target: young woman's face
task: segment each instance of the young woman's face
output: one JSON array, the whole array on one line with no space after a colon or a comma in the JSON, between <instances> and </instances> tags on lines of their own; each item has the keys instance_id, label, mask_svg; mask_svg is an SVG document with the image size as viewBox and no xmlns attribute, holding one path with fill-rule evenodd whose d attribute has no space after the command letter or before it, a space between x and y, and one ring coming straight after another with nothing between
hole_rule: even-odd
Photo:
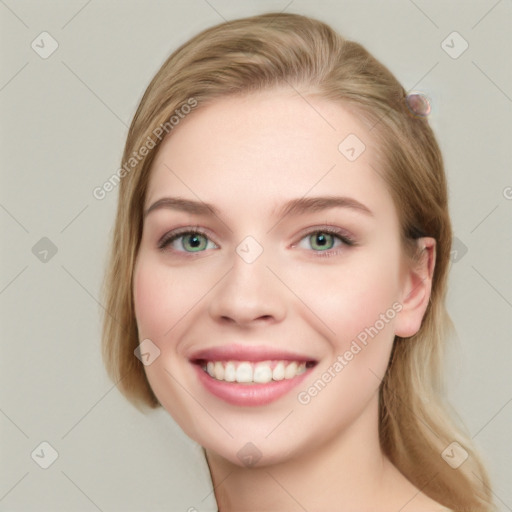
<instances>
[{"instance_id":1,"label":"young woman's face","mask_svg":"<svg viewBox=\"0 0 512 512\"><path fill-rule=\"evenodd\" d=\"M196 111L182 121L163 144L155 160L146 198L144 228L134 274L134 299L140 342L149 338L153 356L145 371L155 395L184 431L201 445L238 465L275 462L296 456L334 440L356 424L370 432L376 432L379 383L387 366L395 334L408 335L411 319L406 317L401 302L411 289L406 261L401 248L397 211L381 176L371 134L357 118L335 103L278 90L243 97L222 99Z\"/></svg>"}]
</instances>

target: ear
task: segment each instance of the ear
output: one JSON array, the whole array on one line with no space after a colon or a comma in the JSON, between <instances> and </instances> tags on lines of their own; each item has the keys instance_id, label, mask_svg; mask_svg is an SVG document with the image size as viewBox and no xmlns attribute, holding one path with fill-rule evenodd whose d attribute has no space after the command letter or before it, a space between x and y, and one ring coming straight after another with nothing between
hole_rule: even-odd
<instances>
[{"instance_id":1,"label":"ear","mask_svg":"<svg viewBox=\"0 0 512 512\"><path fill-rule=\"evenodd\" d=\"M416 240L421 251L418 257L418 261L404 263L403 279L402 279L400 304L402 305L402 310L398 313L395 323L395 335L405 338L412 336L417 333L421 326L422 320L428 305L430 299L432 283L432 279L434 272L436 256L436 242L434 238L428 237L423 237Z\"/></svg>"}]
</instances>

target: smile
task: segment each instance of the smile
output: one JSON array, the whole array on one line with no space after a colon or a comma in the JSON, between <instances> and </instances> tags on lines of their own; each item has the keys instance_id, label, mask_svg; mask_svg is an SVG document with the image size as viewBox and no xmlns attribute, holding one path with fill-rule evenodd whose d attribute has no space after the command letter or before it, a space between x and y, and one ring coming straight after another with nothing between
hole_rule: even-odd
<instances>
[{"instance_id":1,"label":"smile","mask_svg":"<svg viewBox=\"0 0 512 512\"><path fill-rule=\"evenodd\" d=\"M254 347L243 345L229 345L197 351L189 358L200 382L208 393L217 397L228 403L239 406L259 406L268 404L279 399L305 379L310 373L317 361L304 355L266 347Z\"/></svg>"},{"instance_id":2,"label":"smile","mask_svg":"<svg viewBox=\"0 0 512 512\"><path fill-rule=\"evenodd\" d=\"M291 379L305 372L308 364L311 366L314 363L309 363L297 361L266 361L257 363L245 361L209 361L205 364L202 364L202 368L206 372L213 378L220 381L243 383L249 384L256 383L268 383L272 381L280 381L284 379Z\"/></svg>"}]
</instances>

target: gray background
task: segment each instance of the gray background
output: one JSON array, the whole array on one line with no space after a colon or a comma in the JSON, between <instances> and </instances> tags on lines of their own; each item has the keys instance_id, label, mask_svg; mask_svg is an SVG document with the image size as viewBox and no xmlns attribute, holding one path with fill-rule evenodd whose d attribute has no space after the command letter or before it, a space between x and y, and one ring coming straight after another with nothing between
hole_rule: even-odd
<instances>
[{"instance_id":1,"label":"gray background","mask_svg":"<svg viewBox=\"0 0 512 512\"><path fill-rule=\"evenodd\" d=\"M428 1L228 1L224 0L154 1L59 1L48 2L0 0L1 37L0 114L2 132L0 214L3 247L0 281L2 355L0 361L0 421L1 437L0 510L25 511L101 511L215 510L208 475L197 446L184 436L165 411L143 415L126 402L106 376L100 357L100 316L99 291L117 199L117 189L100 202L91 193L118 169L128 124L149 81L171 51L200 30L225 20L273 10L309 14L328 22L347 37L359 41L394 72L406 89L424 91L433 101L432 123L445 157L457 251L453 256L448 305L459 334L447 364L450 398L484 456L495 485L496 499L502 510L512 510L512 388L510 379L512 316L512 179L510 151L512 101L511 40L512 5L511 0L458 2ZM48 31L60 46L45 60L30 47L43 31ZM470 46L456 59L444 50L441 43L456 30ZM40 463L49 462L50 450L38 445L46 440L59 454L49 469L42 469L30 455ZM448 39L452 54L462 50L462 39ZM45 236L52 241L58 252L41 253L48 241L38 242Z\"/></svg>"}]
</instances>

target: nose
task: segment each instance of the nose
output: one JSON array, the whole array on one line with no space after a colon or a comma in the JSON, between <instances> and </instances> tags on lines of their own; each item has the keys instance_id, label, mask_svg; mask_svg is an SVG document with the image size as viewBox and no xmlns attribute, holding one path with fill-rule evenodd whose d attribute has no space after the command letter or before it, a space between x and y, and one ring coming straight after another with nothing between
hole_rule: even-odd
<instances>
[{"instance_id":1,"label":"nose","mask_svg":"<svg viewBox=\"0 0 512 512\"><path fill-rule=\"evenodd\" d=\"M283 320L286 314L286 290L283 284L267 266L264 257L260 256L257 260L249 263L235 253L232 260L232 267L218 285L212 291L210 298L209 312L211 317L217 322L236 324L244 328L252 325L277 323Z\"/></svg>"}]
</instances>

